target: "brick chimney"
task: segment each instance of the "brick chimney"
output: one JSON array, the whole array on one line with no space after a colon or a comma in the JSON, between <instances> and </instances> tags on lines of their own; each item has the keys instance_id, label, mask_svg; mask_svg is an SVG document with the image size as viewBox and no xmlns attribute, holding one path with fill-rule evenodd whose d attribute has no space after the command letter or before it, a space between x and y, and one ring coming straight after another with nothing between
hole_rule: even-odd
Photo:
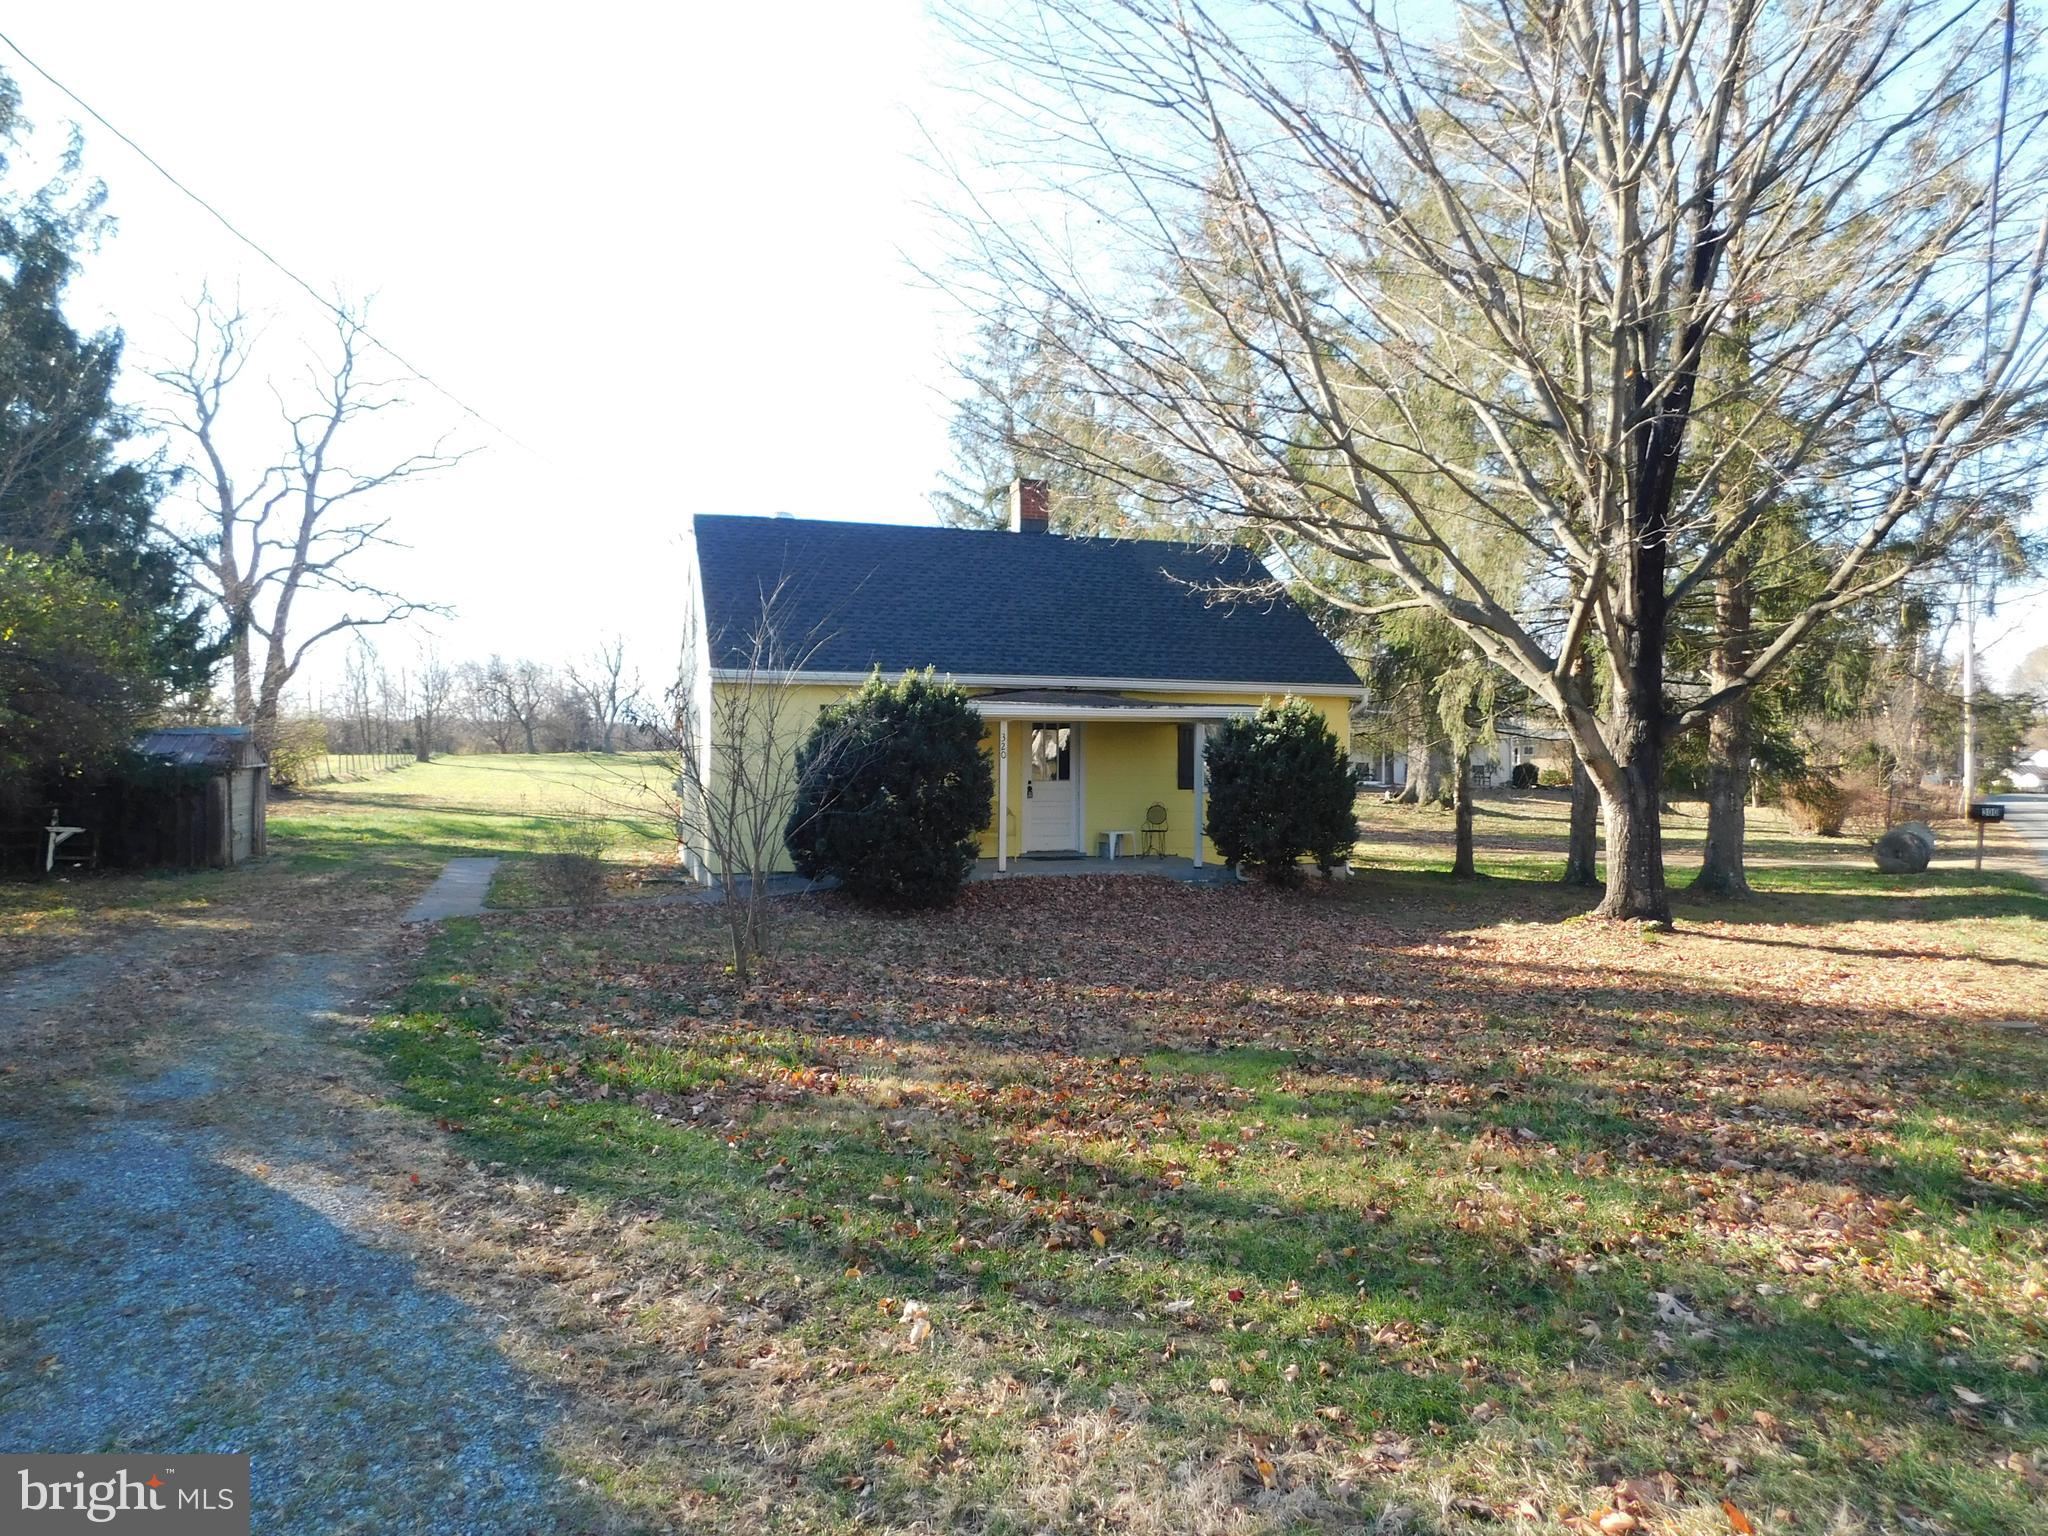
<instances>
[{"instance_id":1,"label":"brick chimney","mask_svg":"<svg viewBox=\"0 0 2048 1536\"><path fill-rule=\"evenodd\" d=\"M1012 481L1009 491L1010 527L1014 533L1043 534L1049 532L1049 492L1047 482L1037 479L1019 478Z\"/></svg>"}]
</instances>

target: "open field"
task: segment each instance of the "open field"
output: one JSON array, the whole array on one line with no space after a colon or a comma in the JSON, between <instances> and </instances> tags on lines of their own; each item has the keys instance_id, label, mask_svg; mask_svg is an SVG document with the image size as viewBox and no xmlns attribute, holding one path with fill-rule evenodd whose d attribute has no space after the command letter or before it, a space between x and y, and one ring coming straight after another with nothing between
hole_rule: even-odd
<instances>
[{"instance_id":1,"label":"open field","mask_svg":"<svg viewBox=\"0 0 2048 1536\"><path fill-rule=\"evenodd\" d=\"M690 1531L1101 1531L1576 1530L2001 1533L2048 1529L2048 944L2048 896L2017 874L1890 881L1788 847L1778 893L1722 910L1687 909L1670 936L1566 921L1589 899L1525 877L1542 850L1509 848L1474 885L1398 869L1288 895L1118 878L972 887L956 912L911 921L868 916L827 897L789 906L774 976L742 995L724 972L712 913L681 908L497 916L452 926L431 942L402 1008L374 1034L408 1105L443 1128L452 1157L421 1194L420 1221L480 1298L512 1295L576 1341L554 1370L607 1410L616 1432L568 1458L623 1514Z\"/></svg>"},{"instance_id":2,"label":"open field","mask_svg":"<svg viewBox=\"0 0 2048 1536\"><path fill-rule=\"evenodd\" d=\"M647 754L575 755L448 757L272 800L269 821L269 858L258 867L228 872L80 875L54 881L0 882L0 966L81 947L135 929L240 925L248 913L291 899L303 882L345 882L371 903L394 891L422 888L451 856L497 853L516 862L501 872L493 897L499 904L532 905L541 901L524 860L543 846L550 827L566 821L597 823L620 870L616 884L624 894L634 875L673 858L673 843L660 807L661 766Z\"/></svg>"},{"instance_id":3,"label":"open field","mask_svg":"<svg viewBox=\"0 0 2048 1536\"><path fill-rule=\"evenodd\" d=\"M674 835L665 813L662 782L668 771L654 754L471 755L442 758L369 779L317 788L273 807L273 836L281 829L296 859L411 861L415 851L432 850L435 864L457 854L497 854L515 861L501 871L493 889L493 904L523 906L543 903L525 859L546 847L550 829L565 825L588 826L606 845L607 857L621 868L616 894L626 894L629 876L674 860Z\"/></svg>"}]
</instances>

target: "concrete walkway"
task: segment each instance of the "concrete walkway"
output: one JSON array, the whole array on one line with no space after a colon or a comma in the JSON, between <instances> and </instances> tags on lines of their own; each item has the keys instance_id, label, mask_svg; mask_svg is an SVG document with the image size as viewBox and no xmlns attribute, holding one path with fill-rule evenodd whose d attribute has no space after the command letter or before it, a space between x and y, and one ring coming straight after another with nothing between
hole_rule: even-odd
<instances>
[{"instance_id":1,"label":"concrete walkway","mask_svg":"<svg viewBox=\"0 0 2048 1536\"><path fill-rule=\"evenodd\" d=\"M433 922L453 917L475 916L483 913L498 859L494 857L462 857L450 860L436 880L407 913L403 920L408 923Z\"/></svg>"},{"instance_id":2,"label":"concrete walkway","mask_svg":"<svg viewBox=\"0 0 2048 1536\"><path fill-rule=\"evenodd\" d=\"M1086 856L1042 858L1012 855L1007 871L998 872L994 859L978 859L968 879L975 882L1025 878L1086 876L1090 875L1149 876L1193 884L1219 884L1232 882L1235 878L1222 863L1207 863L1197 868L1189 858L1129 856L1113 860Z\"/></svg>"}]
</instances>

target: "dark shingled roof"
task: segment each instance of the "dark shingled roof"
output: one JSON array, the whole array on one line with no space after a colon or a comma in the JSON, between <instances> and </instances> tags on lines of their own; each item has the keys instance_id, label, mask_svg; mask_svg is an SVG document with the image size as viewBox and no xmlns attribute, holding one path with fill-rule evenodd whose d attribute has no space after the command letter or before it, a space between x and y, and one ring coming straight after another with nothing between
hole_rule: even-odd
<instances>
[{"instance_id":1,"label":"dark shingled roof","mask_svg":"<svg viewBox=\"0 0 2048 1536\"><path fill-rule=\"evenodd\" d=\"M1350 689L1359 686L1352 668L1300 609L1285 597L1221 600L1200 589L1269 581L1265 568L1246 551L1235 547L783 518L698 516L695 536L715 666L739 666L765 596L779 588L784 643L811 647L802 670L844 673L932 668L957 676L1197 681Z\"/></svg>"}]
</instances>

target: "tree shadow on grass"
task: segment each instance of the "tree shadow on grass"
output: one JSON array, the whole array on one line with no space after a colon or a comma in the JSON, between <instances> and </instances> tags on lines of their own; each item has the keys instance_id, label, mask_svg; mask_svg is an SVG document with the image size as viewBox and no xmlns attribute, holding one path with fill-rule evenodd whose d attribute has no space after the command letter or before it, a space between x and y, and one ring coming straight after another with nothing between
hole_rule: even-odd
<instances>
[{"instance_id":1,"label":"tree shadow on grass","mask_svg":"<svg viewBox=\"0 0 2048 1536\"><path fill-rule=\"evenodd\" d=\"M2027 1425L2048 1420L2048 1390L1985 1346L1944 1338L1945 1316L1837 1291L1816 1307L1775 1287L1760 1295L1750 1281L1779 1275L1762 1260L1706 1262L1616 1240L1591 1266L1546 1256L1542 1229L1456 1222L1443 1203L1409 1197L1383 1213L1336 1201L1134 1180L1129 1166L1068 1151L1049 1172L1092 1214L1130 1216L1106 1250L1046 1251L1039 1228L1015 1232L1016 1201L986 1184L951 1190L902 1184L906 1171L939 1169L964 1146L992 1165L979 1131L914 1115L893 1145L847 1138L829 1158L803 1155L820 1133L800 1115L767 1136L762 1157L734 1159L725 1132L658 1121L631 1106L583 1104L552 1129L501 1114L468 1127L478 1150L611 1206L661 1210L687 1244L744 1274L798 1273L814 1306L835 1295L856 1315L867 1292L978 1308L974 1324L947 1311L946 1326L972 1326L981 1370L1031 1378L1068 1353L1081 1368L1064 1380L1063 1396L1077 1408L1109 1402L1111 1385L1129 1378L1160 1403L1215 1404L1202 1387L1210 1373L1227 1378L1243 1405L1194 1408L1183 1428L1199 1437L1306 1424L1335 1396L1357 1436L1380 1427L1452 1447L1475 1436L1466 1412L1484 1396L1535 1422L1577 1422L1598 1453L1604 1417L1647 1407L1649 1387L1684 1394L1701 1409L1771 1403L1789 1426L1779 1440L1843 1493L1855 1492L1862 1469L1801 1418L1801 1406L1920 1433L1969 1453L1985 1443L1943 1405L1959 1383ZM792 1192L773 1170L800 1158L808 1187ZM1193 1310L1169 1316L1160 1305L1174 1291L1193 1298ZM1395 1343L1374 1346L1364 1336L1391 1326ZM1048 1317L1072 1333L1043 1333ZM425 1096L447 1114L445 1092Z\"/></svg>"},{"instance_id":2,"label":"tree shadow on grass","mask_svg":"<svg viewBox=\"0 0 2048 1536\"><path fill-rule=\"evenodd\" d=\"M797 1268L809 1293L871 1315L880 1296L925 1295L984 1307L987 1368L1023 1376L1075 1362L1064 1391L1087 1404L1119 1370L1150 1383L1198 1438L1309 1420L1331 1380L1383 1426L1463 1442L1475 1393L1499 1397L1514 1412L1592 1427L1655 1384L1707 1406L1771 1404L1794 1428L1782 1437L1843 1497L1861 1499L1880 1476L1807 1427L1844 1408L1981 1460L1989 1442L1947 1391L1960 1384L2031 1427L2048 1415L2041 1391L1976 1338L1944 1339L1954 1300L1786 1278L1732 1216L1729 1252L1693 1249L1671 1189L1700 1183L1732 1206L1750 1190L1800 1203L1805 1231L1826 1231L1836 1187L1875 1201L1931 1201L1962 1218L2037 1223L2027 1190L1985 1183L1928 1147L1890 1143L1937 1106L1961 1139L2034 1124L2022 1091L2044 1062L2037 1043L1842 996L1817 1009L1741 975L1608 977L1561 963L1496 961L1458 938L1471 912L1445 904L1368 917L1345 899L1042 882L919 920L875 920L829 900L796 914L777 980L733 1019L683 1023L710 1031L702 1129L614 1099L534 1113L533 1090L421 1036L410 1091L422 1111L461 1118L474 1148L607 1204L663 1211L698 1257L761 1275ZM1297 1113L1331 1130L1376 1129L1383 1144L1358 1153L1368 1172L1393 1136L1464 1138L1482 1160L1445 1169L1459 1188L1501 1181L1483 1148L1504 1145L1533 1202L1518 1220L1449 1208L1448 1192L1404 1183L1379 1196L1168 1183L1140 1150L1234 1136L1249 1117L1284 1137ZM1021 1155L1106 1229L1102 1244L1046 1250L1043 1222L985 1176ZM1616 1232L1588 1269L1538 1255L1555 1244L1530 1213L1578 1194L1612 1208ZM786 1087L790 1061L882 1075L888 1104ZM1848 1274L1911 1215L1861 1210L1830 1256ZM1404 1317L1422 1330L1387 1355L1359 1348L1362 1327ZM1205 1384L1220 1358L1243 1380L1243 1407L1215 1405ZM620 922L651 953L687 917ZM745 1051L782 1071L774 1096L751 1096ZM1659 1214L1669 1234L1647 1246L1626 1241L1630 1225ZM1655 1317L1663 1290L1713 1332ZM1199 1298L1194 1321L1163 1318L1159 1303L1180 1292ZM999 1090L1013 1080L1041 1091L1012 1113ZM1255 1330L1226 1331L1238 1287ZM731 989L679 969L662 983ZM459 1004L453 992L420 1001L436 1016ZM1454 1361L1469 1351L1484 1373L1469 1382ZM597 1012L616 989L593 976ZM947 1182L964 1152L973 1177ZM1556 1060L1523 1072L1529 1050Z\"/></svg>"},{"instance_id":3,"label":"tree shadow on grass","mask_svg":"<svg viewBox=\"0 0 2048 1536\"><path fill-rule=\"evenodd\" d=\"M1155 955L1122 924L1076 931L1050 911L1016 935L984 929L969 946L934 933L920 966L850 974L842 957L814 967L793 956L783 968L784 997L796 1009L856 984L870 1007L859 1028L939 1054L971 1047L980 1070L1040 1079L1055 1057L1144 1059L1164 1050L1209 1057L1220 1075L1242 1079L1246 1051L1286 1051L1299 1074L1330 1079L1343 1091L1405 1098L1411 1113L1454 1124L1530 1129L1570 1147L1710 1173L1732 1162L1889 1198L1937 1196L1957 1208L2039 1213L2047 1196L1908 1156L1906 1118L1921 1107L1956 1115L1970 1133L2005 1140L2034 1121L2022 1093L1958 1095L1970 1075L2019 1085L2048 1066L2048 1040L1984 1029L1968 1015L1929 1016L1873 998L1868 988L1808 993L1796 973L1771 983L1740 967L1718 977L1641 971L1617 975L1518 955L1506 963L1410 926L1394 942L1329 949L1313 927L1297 930L1294 950L1276 950L1250 922L1244 938L1198 954ZM1576 1079L1530 1066L1529 1052L1580 1068ZM1016 1053L1015 1066L991 1067L988 1053Z\"/></svg>"},{"instance_id":4,"label":"tree shadow on grass","mask_svg":"<svg viewBox=\"0 0 2048 1536\"><path fill-rule=\"evenodd\" d=\"M1941 957L1931 952L1894 948L1826 944L1812 939L1778 939L1747 932L1728 934L1699 929L1692 931L1692 936L1711 941L1791 949L1805 952L1831 954L1863 959L1924 960ZM2048 971L2048 960L2033 960L2010 956L1973 954L1966 957L1949 957L1966 960L1969 965Z\"/></svg>"}]
</instances>

